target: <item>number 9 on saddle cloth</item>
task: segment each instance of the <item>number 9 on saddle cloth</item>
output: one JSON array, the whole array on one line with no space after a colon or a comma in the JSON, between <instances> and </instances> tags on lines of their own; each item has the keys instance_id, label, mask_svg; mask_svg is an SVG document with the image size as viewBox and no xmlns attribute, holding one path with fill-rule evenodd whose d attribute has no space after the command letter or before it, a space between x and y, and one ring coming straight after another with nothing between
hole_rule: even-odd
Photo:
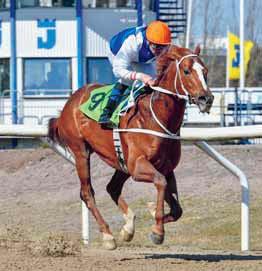
<instances>
[{"instance_id":1,"label":"number 9 on saddle cloth","mask_svg":"<svg viewBox=\"0 0 262 271\"><path fill-rule=\"evenodd\" d=\"M120 116L125 114L129 108L135 105L135 102L140 95L144 93L148 92L148 89L144 88L144 84L138 83L138 81L135 81L131 88L126 86L124 87L126 88L121 90L124 91L118 90L118 97L114 100L115 85L108 85L97 88L92 91L88 100L80 106L80 111L90 118L98 122L100 122L101 117L106 109L106 108L112 99L114 104L114 107L109 118L110 124L105 127L110 128L118 127L120 119Z\"/></svg>"}]
</instances>

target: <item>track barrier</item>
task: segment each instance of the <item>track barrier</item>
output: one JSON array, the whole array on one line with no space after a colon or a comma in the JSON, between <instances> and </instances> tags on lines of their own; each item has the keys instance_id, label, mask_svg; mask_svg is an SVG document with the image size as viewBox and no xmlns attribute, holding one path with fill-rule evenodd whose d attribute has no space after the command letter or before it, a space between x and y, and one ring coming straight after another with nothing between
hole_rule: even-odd
<instances>
[{"instance_id":1,"label":"track barrier","mask_svg":"<svg viewBox=\"0 0 262 271\"><path fill-rule=\"evenodd\" d=\"M247 126L222 127L216 128L181 128L180 133L181 140L186 141L190 141L200 149L205 152L211 157L237 177L239 178L242 193L241 210L241 250L245 251L249 250L249 186L248 181L245 175L241 170L204 141L218 141L223 140L223 141L236 139L249 138L262 138L262 125L251 125ZM46 139L48 129L46 125L0 125L0 137L27 137L31 138L38 137L44 142L48 144L52 149L71 163L75 164L74 158L70 151ZM84 244L88 244L89 238L89 223L88 210L82 201L82 237Z\"/></svg>"}]
</instances>

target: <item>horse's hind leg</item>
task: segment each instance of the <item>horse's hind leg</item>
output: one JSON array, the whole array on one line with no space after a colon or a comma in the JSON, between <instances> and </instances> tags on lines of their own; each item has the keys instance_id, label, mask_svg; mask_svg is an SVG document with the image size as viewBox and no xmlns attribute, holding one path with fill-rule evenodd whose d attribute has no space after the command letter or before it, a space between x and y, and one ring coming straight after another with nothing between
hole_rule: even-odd
<instances>
[{"instance_id":1,"label":"horse's hind leg","mask_svg":"<svg viewBox=\"0 0 262 271\"><path fill-rule=\"evenodd\" d=\"M72 149L75 155L75 159L78 175L80 179L81 185L80 195L81 199L85 202L88 208L91 212L95 218L103 235L103 244L106 249L116 249L116 243L107 223L105 222L96 205L94 197L94 194L91 183L90 170L90 150L86 148L84 143L76 148L76 144Z\"/></svg>"},{"instance_id":2,"label":"horse's hind leg","mask_svg":"<svg viewBox=\"0 0 262 271\"><path fill-rule=\"evenodd\" d=\"M124 184L129 177L130 175L120 171L116 170L113 176L107 186L107 191L110 195L114 202L116 203L123 213L124 218L126 222L126 223L121 230L120 235L122 239L123 240L128 242L132 240L134 235L135 229L135 215L121 195L122 189Z\"/></svg>"}]
</instances>

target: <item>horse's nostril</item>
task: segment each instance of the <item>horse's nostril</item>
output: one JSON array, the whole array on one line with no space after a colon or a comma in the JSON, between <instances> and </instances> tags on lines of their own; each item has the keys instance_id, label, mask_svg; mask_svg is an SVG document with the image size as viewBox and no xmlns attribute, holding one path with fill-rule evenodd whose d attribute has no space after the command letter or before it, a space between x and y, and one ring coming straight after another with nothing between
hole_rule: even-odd
<instances>
[{"instance_id":1,"label":"horse's nostril","mask_svg":"<svg viewBox=\"0 0 262 271\"><path fill-rule=\"evenodd\" d=\"M208 95L206 96L200 96L199 95L198 102L208 104L212 104L214 99L214 96L212 95Z\"/></svg>"},{"instance_id":2,"label":"horse's nostril","mask_svg":"<svg viewBox=\"0 0 262 271\"><path fill-rule=\"evenodd\" d=\"M199 96L198 101L198 102L202 102L207 103L208 99L208 97L206 96Z\"/></svg>"},{"instance_id":3,"label":"horse's nostril","mask_svg":"<svg viewBox=\"0 0 262 271\"><path fill-rule=\"evenodd\" d=\"M208 97L207 103L209 104L212 104L214 99L214 95L211 95L209 96Z\"/></svg>"}]
</instances>

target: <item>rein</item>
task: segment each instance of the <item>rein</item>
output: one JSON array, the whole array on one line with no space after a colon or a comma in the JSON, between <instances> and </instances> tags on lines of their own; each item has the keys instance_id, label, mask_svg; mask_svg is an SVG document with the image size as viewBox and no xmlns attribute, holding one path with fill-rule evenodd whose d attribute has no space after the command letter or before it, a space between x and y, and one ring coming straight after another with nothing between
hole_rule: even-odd
<instances>
[{"instance_id":1,"label":"rein","mask_svg":"<svg viewBox=\"0 0 262 271\"><path fill-rule=\"evenodd\" d=\"M187 101L191 101L192 99L189 94L184 85L182 80L179 67L183 60L189 57L198 57L198 55L194 54L190 54L182 57L179 61L177 59L176 62L176 70L177 70L174 81L174 87L176 92L175 93L170 91L170 90L157 86L150 86L150 88L161 93L178 97L179 99L183 99ZM182 138L176 134L178 133L173 133L166 128L160 121L157 117L153 109L152 104L152 100L154 93L154 91L151 95L150 100L150 110L153 117L156 122L165 132L165 133L160 132L152 130L140 128L128 128L120 129L122 128L112 129L116 132L123 132L140 133L152 135L157 136L163 138L177 140L181 139ZM178 92L177 85L177 78L179 78L182 89L184 93L185 94L181 94Z\"/></svg>"},{"instance_id":2,"label":"rein","mask_svg":"<svg viewBox=\"0 0 262 271\"><path fill-rule=\"evenodd\" d=\"M152 115L154 119L157 123L166 133L164 133L148 129L138 128L126 128L120 129L122 128L112 129L116 132L124 132L139 133L152 135L163 138L168 139L178 140L181 138L179 137L176 132L175 134L168 130L159 120L155 114L155 113L152 107L152 98L154 94L154 91L151 95L150 100L150 110ZM169 95L178 96L176 97L180 98L177 94L170 91L166 89L159 87L149 87L156 91ZM188 98L184 95L182 95L183 97L182 99L189 100L184 98Z\"/></svg>"}]
</instances>

